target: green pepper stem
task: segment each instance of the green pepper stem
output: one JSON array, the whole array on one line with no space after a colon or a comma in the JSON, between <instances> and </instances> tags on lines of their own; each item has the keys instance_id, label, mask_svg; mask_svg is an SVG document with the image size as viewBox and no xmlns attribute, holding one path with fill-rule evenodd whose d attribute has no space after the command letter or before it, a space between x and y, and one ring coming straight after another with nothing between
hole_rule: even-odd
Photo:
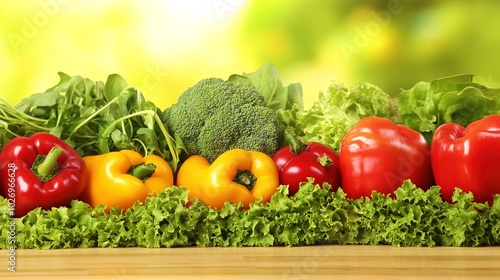
<instances>
[{"instance_id":1,"label":"green pepper stem","mask_svg":"<svg viewBox=\"0 0 500 280\"><path fill-rule=\"evenodd\" d=\"M40 160L38 160L34 162L39 164L36 167L36 171L39 177L42 181L46 181L53 177L56 169L58 159L63 152L64 151L61 147L54 146L49 152L47 155L41 157L44 157Z\"/></svg>"},{"instance_id":2,"label":"green pepper stem","mask_svg":"<svg viewBox=\"0 0 500 280\"><path fill-rule=\"evenodd\" d=\"M251 171L247 170L238 170L238 171L234 178L233 177L233 182L235 182L245 187L249 190L252 190L255 186L257 179L253 173Z\"/></svg>"},{"instance_id":3,"label":"green pepper stem","mask_svg":"<svg viewBox=\"0 0 500 280\"><path fill-rule=\"evenodd\" d=\"M136 166L132 167L132 169L130 173L135 177L143 181L147 179L152 176L156 169L156 165L152 163L147 163L149 164L140 164Z\"/></svg>"},{"instance_id":4,"label":"green pepper stem","mask_svg":"<svg viewBox=\"0 0 500 280\"><path fill-rule=\"evenodd\" d=\"M295 135L290 129L286 129L284 133L284 137L287 144L288 143L290 147L290 151L295 154L298 154L304 150L307 146L308 145L304 143L298 139Z\"/></svg>"}]
</instances>

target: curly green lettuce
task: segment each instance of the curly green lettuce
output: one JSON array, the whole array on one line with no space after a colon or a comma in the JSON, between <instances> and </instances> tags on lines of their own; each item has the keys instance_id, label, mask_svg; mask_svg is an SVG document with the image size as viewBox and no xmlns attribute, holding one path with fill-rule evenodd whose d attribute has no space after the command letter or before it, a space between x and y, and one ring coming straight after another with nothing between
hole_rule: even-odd
<instances>
[{"instance_id":1,"label":"curly green lettuce","mask_svg":"<svg viewBox=\"0 0 500 280\"><path fill-rule=\"evenodd\" d=\"M227 203L222 210L213 209L197 200L187 207L188 198L187 189L175 186L166 189L157 195L148 197L144 203L137 202L132 208L122 211L115 207L107 214L102 207L91 208L88 204L75 200L69 207L60 207L49 210L35 209L22 218L12 220L15 225L15 231L11 232L7 199L0 198L0 224L5 226L1 227L0 244L1 250L14 246L19 249L87 248L92 247L144 247L149 248L195 246L205 247L280 246L292 246L338 244L361 244L407 246L485 246L500 245L500 195L496 196L493 205L475 203L471 194L455 191L454 204L441 200L439 187L435 186L424 191L407 180L395 193L395 198L373 192L372 198L347 199L342 189L332 192L328 183L320 187L311 181L303 183L297 194L289 198L286 186L280 186L270 202L263 204L258 201L245 210L238 205ZM10 244L13 236L16 244Z\"/></svg>"},{"instance_id":2,"label":"curly green lettuce","mask_svg":"<svg viewBox=\"0 0 500 280\"><path fill-rule=\"evenodd\" d=\"M349 130L361 119L368 116L375 116L387 118L396 121L397 119L397 113L394 99L378 87L372 84L365 82L358 82L353 87L349 88L343 85L332 83L326 92L320 92L318 99L314 102L311 108L304 110L299 105L286 110L278 110L280 121L286 126L292 129L297 136L304 142L310 141L319 142L330 146L338 150L343 136Z\"/></svg>"}]
</instances>

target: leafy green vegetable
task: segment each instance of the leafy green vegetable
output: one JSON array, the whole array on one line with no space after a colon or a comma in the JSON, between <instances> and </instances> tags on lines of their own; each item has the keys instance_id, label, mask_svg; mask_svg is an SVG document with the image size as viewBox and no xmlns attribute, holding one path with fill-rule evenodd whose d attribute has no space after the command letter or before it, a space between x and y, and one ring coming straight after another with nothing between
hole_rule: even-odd
<instances>
[{"instance_id":1,"label":"leafy green vegetable","mask_svg":"<svg viewBox=\"0 0 500 280\"><path fill-rule=\"evenodd\" d=\"M487 115L500 113L500 89L492 89L473 82L473 75L464 74L449 77L445 77L428 82L419 82L412 88L407 90L403 90L397 98L398 110L401 122L409 127L422 133L426 139L430 142L434 131L442 124L449 122L454 122L465 126L474 121L482 118Z\"/></svg>"},{"instance_id":2,"label":"leafy green vegetable","mask_svg":"<svg viewBox=\"0 0 500 280\"><path fill-rule=\"evenodd\" d=\"M331 193L329 185L317 186L311 180L302 184L297 194L290 197L286 186L280 186L269 203L253 203L247 211L229 202L222 210L213 209L195 199L188 208L188 190L175 185L147 198L144 203L138 202L125 212L113 207L108 215L102 206L92 208L86 203L75 200L67 207L60 207L47 210L35 209L22 218L11 220L8 199L0 197L0 224L7 225L0 229L0 249L7 249L14 245L18 248L37 249L105 247L252 246L292 246L326 244L387 244L395 246L483 246L500 245L500 193L491 206L474 202L471 194L456 190L451 204L442 200L439 185L425 191L406 180L393 197L373 192L371 198L347 199L342 189ZM419 82L412 89L404 91L398 97L398 114L393 100L379 88L371 84L360 82L349 88L333 83L325 93L321 93L311 109L305 111L302 106L302 91L298 83L284 87L273 65L268 63L254 73L230 76L231 84L251 85L265 96L265 104L277 112L281 122L305 141L318 141L338 149L343 135L360 119L367 116L379 116L402 122L429 137L439 124L450 121L466 124L487 115L500 112L499 89L492 89L473 83L471 75L461 75L439 79L430 83ZM145 153L155 153L168 159L175 167L180 152L185 151L183 141L178 137L173 140L164 124L171 116L169 108L164 115L153 103L145 101L140 91L132 87L119 75L110 75L105 83L59 73L61 82L43 93L35 94L23 100L14 107L4 101L0 103L0 145L17 135L29 135L38 131L48 131L63 138L83 155L93 154L122 149L132 149ZM16 244L9 244L13 235Z\"/></svg>"},{"instance_id":3,"label":"leafy green vegetable","mask_svg":"<svg viewBox=\"0 0 500 280\"><path fill-rule=\"evenodd\" d=\"M102 154L114 150L132 149L144 154L156 154L168 160L175 171L183 147L174 140L162 122L162 113L152 102L146 101L139 90L128 85L122 77L116 74L109 75L105 83L92 81L80 76L71 77L63 73L59 73L60 79L58 84L42 93L34 94L24 99L14 107L4 102L0 104L0 123L7 131L1 135L3 143L16 136L27 136L40 131L50 132L66 141L82 155Z\"/></svg>"},{"instance_id":4,"label":"leafy green vegetable","mask_svg":"<svg viewBox=\"0 0 500 280\"><path fill-rule=\"evenodd\" d=\"M390 96L377 87L369 83L363 82L358 82L352 88L348 88L340 84L332 84L325 93L321 92L318 98L309 110L304 110L297 106L287 110L278 110L278 114L282 123L294 131L297 136L304 142L310 141L319 142L330 146L335 149L339 149L341 140L345 133L355 125L361 118L369 116L375 116L384 117L396 121L397 115L394 102Z\"/></svg>"},{"instance_id":5,"label":"leafy green vegetable","mask_svg":"<svg viewBox=\"0 0 500 280\"><path fill-rule=\"evenodd\" d=\"M294 83L285 87L282 82L276 67L270 63L262 65L257 71L250 73L234 74L229 77L228 81L235 84L244 84L253 86L263 95L266 103L266 106L276 111L279 109L291 109L295 104L301 108L303 107L303 98L302 87L300 83Z\"/></svg>"},{"instance_id":6,"label":"leafy green vegetable","mask_svg":"<svg viewBox=\"0 0 500 280\"><path fill-rule=\"evenodd\" d=\"M107 215L102 207L91 208L86 204L76 200L68 207L61 207L48 210L35 209L24 217L14 220L16 248L36 248L40 249L104 247L130 247L134 246L154 248L159 247L198 246L204 247L215 246L289 246L335 244L387 244L395 246L473 246L500 245L500 195L496 196L493 205L475 203L471 194L456 191L453 204L445 202L441 199L439 187L435 186L425 191L406 181L395 193L395 197L373 193L371 199L348 200L341 189L331 193L328 183L320 187L310 181L303 184L293 197L288 197L288 188L281 186L268 204L255 203L247 210L242 210L239 205L227 203L224 209L215 210L196 200L187 208L187 190L176 186L168 188L157 195L148 197L144 203L137 202L133 207L124 212L115 207ZM7 199L0 198L0 224L10 223ZM12 245L8 243L10 227L2 227L0 238L0 249L7 249Z\"/></svg>"}]
</instances>

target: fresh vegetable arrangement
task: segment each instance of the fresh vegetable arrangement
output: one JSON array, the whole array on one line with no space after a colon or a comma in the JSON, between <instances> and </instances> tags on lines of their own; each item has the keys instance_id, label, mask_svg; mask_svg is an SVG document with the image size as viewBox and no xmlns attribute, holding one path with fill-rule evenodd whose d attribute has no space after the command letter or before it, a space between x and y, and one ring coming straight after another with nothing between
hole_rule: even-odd
<instances>
[{"instance_id":1,"label":"fresh vegetable arrangement","mask_svg":"<svg viewBox=\"0 0 500 280\"><path fill-rule=\"evenodd\" d=\"M61 81L47 91L30 96L15 106L0 102L0 224L15 224L15 245L9 227L1 228L0 248L41 248L218 246L285 246L327 244L390 244L396 246L483 246L500 245L500 189L497 181L500 116L500 92L472 82L471 74L446 77L429 83L423 82L393 98L375 86L361 81L351 88L333 83L308 110L303 107L300 83L284 86L273 64L266 64L253 73L233 74L226 80L215 78L203 79L180 95L176 103L167 108L160 108L144 98L139 90L130 86L118 74L110 75L105 83L60 73Z\"/></svg>"}]
</instances>

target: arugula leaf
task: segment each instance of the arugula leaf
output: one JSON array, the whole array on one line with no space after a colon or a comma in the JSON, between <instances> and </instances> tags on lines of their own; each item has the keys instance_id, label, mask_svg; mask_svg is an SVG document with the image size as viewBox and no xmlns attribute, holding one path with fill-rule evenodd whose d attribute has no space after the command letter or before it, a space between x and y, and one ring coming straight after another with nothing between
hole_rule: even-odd
<instances>
[{"instance_id":1,"label":"arugula leaf","mask_svg":"<svg viewBox=\"0 0 500 280\"><path fill-rule=\"evenodd\" d=\"M34 94L24 99L14 107L6 103L0 104L0 123L6 126L7 133L2 135L2 144L16 136L28 136L36 132L43 131L49 132L64 140L77 150L81 156L106 153L106 152L126 149L135 150L143 154L156 154L166 159L176 171L179 160L179 154L185 150L182 144L175 144L177 140L172 137L161 121L162 114L155 104L146 100L139 90L128 85L124 78L117 74L109 75L105 84L99 81L95 82L80 76L71 76L59 72L60 79L59 83L42 93Z\"/></svg>"},{"instance_id":2,"label":"arugula leaf","mask_svg":"<svg viewBox=\"0 0 500 280\"><path fill-rule=\"evenodd\" d=\"M106 81L104 89L104 96L105 96L107 100L111 100L117 97L123 93L128 89L131 88L123 77L117 74L112 74L110 75L109 75Z\"/></svg>"}]
</instances>

